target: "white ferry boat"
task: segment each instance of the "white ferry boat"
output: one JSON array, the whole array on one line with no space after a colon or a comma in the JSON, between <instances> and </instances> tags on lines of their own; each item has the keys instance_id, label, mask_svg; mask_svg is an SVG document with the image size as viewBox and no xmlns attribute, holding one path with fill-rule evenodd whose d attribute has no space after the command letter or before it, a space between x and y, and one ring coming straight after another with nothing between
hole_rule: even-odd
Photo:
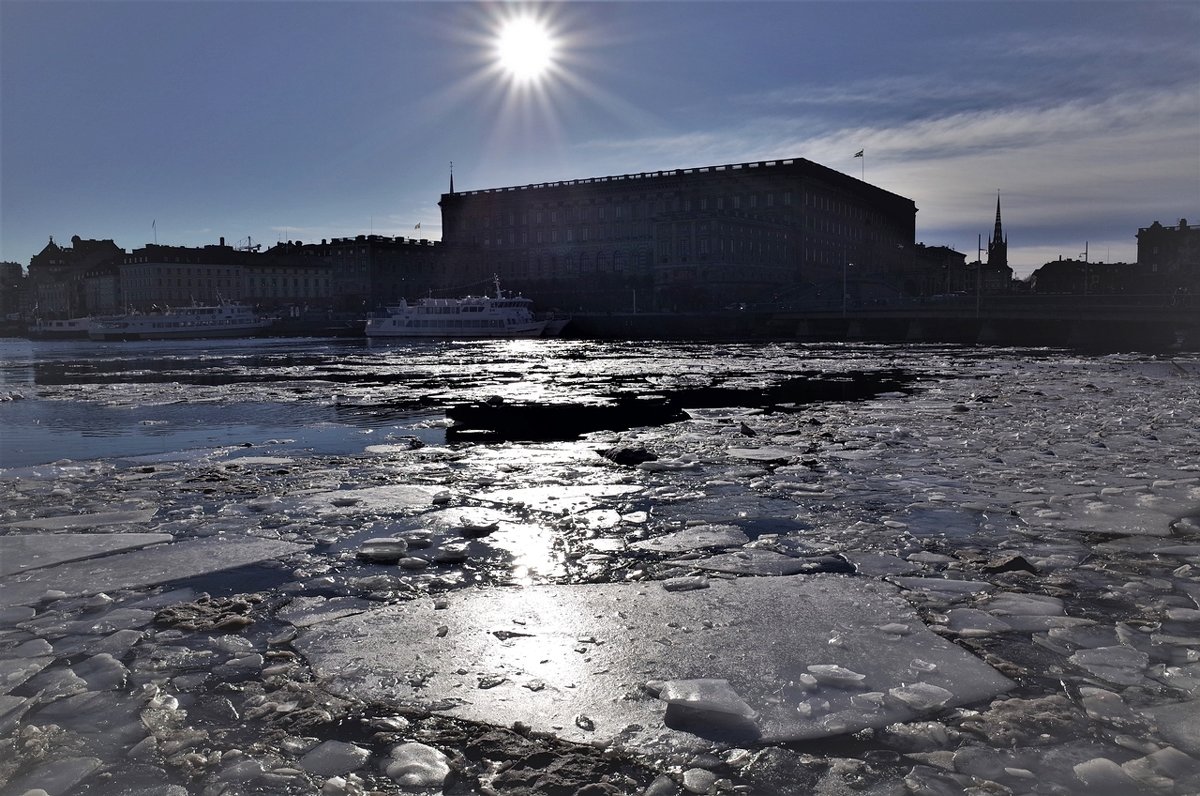
<instances>
[{"instance_id":1,"label":"white ferry boat","mask_svg":"<svg viewBox=\"0 0 1200 796\"><path fill-rule=\"evenodd\" d=\"M531 300L520 296L505 296L496 280L496 296L470 296L451 299L425 298L412 303L402 300L398 305L387 307L387 316L369 318L364 329L368 338L468 338L491 337L502 338L537 337L542 334L547 322L533 317Z\"/></svg>"},{"instance_id":2,"label":"white ferry boat","mask_svg":"<svg viewBox=\"0 0 1200 796\"><path fill-rule=\"evenodd\" d=\"M273 318L260 315L251 308L244 305L224 301L216 305L196 305L184 308L172 308L161 312L137 313L93 319L87 335L94 340L142 340L220 338L253 336L266 330L273 322Z\"/></svg>"},{"instance_id":3,"label":"white ferry boat","mask_svg":"<svg viewBox=\"0 0 1200 796\"><path fill-rule=\"evenodd\" d=\"M37 340L70 339L84 339L88 337L92 318L88 317L78 317L66 319L36 319L27 329L28 336L32 339Z\"/></svg>"}]
</instances>

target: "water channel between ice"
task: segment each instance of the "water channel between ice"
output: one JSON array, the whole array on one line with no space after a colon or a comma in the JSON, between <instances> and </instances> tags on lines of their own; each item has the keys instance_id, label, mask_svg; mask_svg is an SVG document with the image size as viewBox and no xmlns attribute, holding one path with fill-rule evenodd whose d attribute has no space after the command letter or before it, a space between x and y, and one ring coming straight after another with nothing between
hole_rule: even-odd
<instances>
[{"instance_id":1,"label":"water channel between ice","mask_svg":"<svg viewBox=\"0 0 1200 796\"><path fill-rule=\"evenodd\" d=\"M0 794L190 794L426 792L512 794L1199 793L1200 783L1200 357L937 346L606 343L562 340L397 344L291 339L128 344L0 342Z\"/></svg>"}]
</instances>

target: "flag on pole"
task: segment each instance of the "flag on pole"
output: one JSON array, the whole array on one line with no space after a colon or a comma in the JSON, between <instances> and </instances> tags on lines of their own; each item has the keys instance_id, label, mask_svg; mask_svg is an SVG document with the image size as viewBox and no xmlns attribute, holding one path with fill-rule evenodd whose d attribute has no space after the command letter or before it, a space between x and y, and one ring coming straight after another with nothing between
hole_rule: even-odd
<instances>
[{"instance_id":1,"label":"flag on pole","mask_svg":"<svg viewBox=\"0 0 1200 796\"><path fill-rule=\"evenodd\" d=\"M414 229L420 229L421 227L421 223L419 222L415 225Z\"/></svg>"},{"instance_id":2,"label":"flag on pole","mask_svg":"<svg viewBox=\"0 0 1200 796\"><path fill-rule=\"evenodd\" d=\"M866 150L860 149L859 151L855 153L853 157L857 158L862 157L864 157L864 151Z\"/></svg>"}]
</instances>

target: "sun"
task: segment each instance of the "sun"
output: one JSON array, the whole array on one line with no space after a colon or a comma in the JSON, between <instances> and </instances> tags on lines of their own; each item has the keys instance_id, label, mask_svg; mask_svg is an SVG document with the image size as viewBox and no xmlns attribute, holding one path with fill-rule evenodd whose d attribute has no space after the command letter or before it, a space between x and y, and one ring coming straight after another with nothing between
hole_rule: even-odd
<instances>
[{"instance_id":1,"label":"sun","mask_svg":"<svg viewBox=\"0 0 1200 796\"><path fill-rule=\"evenodd\" d=\"M522 16L507 20L498 31L495 52L498 66L516 82L527 83L536 81L544 77L553 66L557 48L554 36L543 22L531 16Z\"/></svg>"}]
</instances>

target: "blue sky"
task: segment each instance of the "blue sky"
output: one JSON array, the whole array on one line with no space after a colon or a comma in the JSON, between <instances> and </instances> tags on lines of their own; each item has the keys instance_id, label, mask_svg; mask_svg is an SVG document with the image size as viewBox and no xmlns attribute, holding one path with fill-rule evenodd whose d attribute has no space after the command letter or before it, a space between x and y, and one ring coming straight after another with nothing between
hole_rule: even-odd
<instances>
[{"instance_id":1,"label":"blue sky","mask_svg":"<svg viewBox=\"0 0 1200 796\"><path fill-rule=\"evenodd\" d=\"M1092 260L1134 261L1137 227L1200 216L1200 4L1155 2L616 2L555 4L418 2L36 2L0 0L0 259L26 264L48 239L111 238L127 250L152 241L185 245L240 241L316 240L365 233L440 238L439 195L446 190L451 160L458 190L776 158L807 157L916 201L918 240L975 255L977 236L990 234L999 189L1013 268L1023 276L1047 260L1089 252ZM501 20L524 12L543 19L557 41L553 68L541 81L516 86L495 67L494 41Z\"/></svg>"}]
</instances>

